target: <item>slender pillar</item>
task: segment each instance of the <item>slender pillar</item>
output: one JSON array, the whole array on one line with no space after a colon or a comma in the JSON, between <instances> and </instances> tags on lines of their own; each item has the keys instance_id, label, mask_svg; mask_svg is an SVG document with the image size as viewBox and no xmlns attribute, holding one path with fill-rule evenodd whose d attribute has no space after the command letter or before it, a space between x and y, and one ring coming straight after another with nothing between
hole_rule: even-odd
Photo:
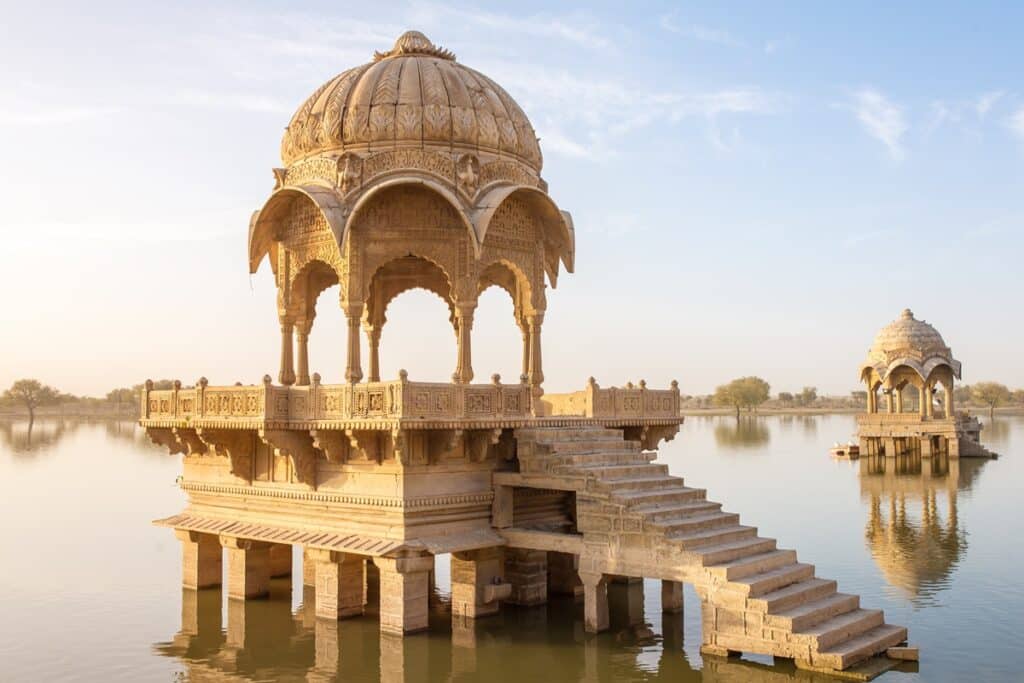
<instances>
[{"instance_id":1,"label":"slender pillar","mask_svg":"<svg viewBox=\"0 0 1024 683\"><path fill-rule=\"evenodd\" d=\"M316 564L316 581L315 600L317 617L334 620L363 615L365 603L365 558L362 556L323 550L310 549L309 554Z\"/></svg>"},{"instance_id":2,"label":"slender pillar","mask_svg":"<svg viewBox=\"0 0 1024 683\"><path fill-rule=\"evenodd\" d=\"M175 534L182 544L182 584L184 588L195 589L219 586L222 581L222 550L218 536L180 529L176 529Z\"/></svg>"},{"instance_id":3,"label":"slender pillar","mask_svg":"<svg viewBox=\"0 0 1024 683\"><path fill-rule=\"evenodd\" d=\"M903 389L894 389L895 395L895 409L896 413L901 414L904 412L903 394Z\"/></svg>"},{"instance_id":4,"label":"slender pillar","mask_svg":"<svg viewBox=\"0 0 1024 683\"><path fill-rule=\"evenodd\" d=\"M872 389L871 383L869 380L867 384L866 399L866 409L867 413L871 414L876 412L876 408L875 401L876 398L875 393Z\"/></svg>"},{"instance_id":5,"label":"slender pillar","mask_svg":"<svg viewBox=\"0 0 1024 683\"><path fill-rule=\"evenodd\" d=\"M505 578L511 585L511 595L508 600L510 603L525 606L539 605L547 602L547 551L516 548L505 548Z\"/></svg>"},{"instance_id":6,"label":"slender pillar","mask_svg":"<svg viewBox=\"0 0 1024 683\"><path fill-rule=\"evenodd\" d=\"M530 356L528 378L530 386L533 388L535 395L539 395L539 391L544 379L542 368L541 339L541 328L544 316L544 313L536 313L528 316Z\"/></svg>"},{"instance_id":7,"label":"slender pillar","mask_svg":"<svg viewBox=\"0 0 1024 683\"><path fill-rule=\"evenodd\" d=\"M926 385L925 390L926 403L927 411L926 413L928 418L930 419L934 417L934 407L932 389L933 387L930 385Z\"/></svg>"},{"instance_id":8,"label":"slender pillar","mask_svg":"<svg viewBox=\"0 0 1024 683\"><path fill-rule=\"evenodd\" d=\"M359 330L362 312L364 307L362 303L349 303L341 305L347 317L348 330L347 339L347 359L345 377L347 382L354 384L362 381L363 375L361 366Z\"/></svg>"},{"instance_id":9,"label":"slender pillar","mask_svg":"<svg viewBox=\"0 0 1024 683\"><path fill-rule=\"evenodd\" d=\"M886 402L887 412L891 415L894 411L893 389L889 389L885 394L886 398Z\"/></svg>"},{"instance_id":10,"label":"slender pillar","mask_svg":"<svg viewBox=\"0 0 1024 683\"><path fill-rule=\"evenodd\" d=\"M669 614L681 613L683 610L683 582L662 580L661 585L661 599L663 612Z\"/></svg>"},{"instance_id":11,"label":"slender pillar","mask_svg":"<svg viewBox=\"0 0 1024 683\"><path fill-rule=\"evenodd\" d=\"M297 371L296 384L299 386L308 386L310 382L308 351L308 341L312 323L311 321L304 321L296 325L296 333Z\"/></svg>"},{"instance_id":12,"label":"slender pillar","mask_svg":"<svg viewBox=\"0 0 1024 683\"><path fill-rule=\"evenodd\" d=\"M292 546L288 544L275 544L270 545L269 564L270 562L270 576L274 578L279 577L292 576Z\"/></svg>"},{"instance_id":13,"label":"slender pillar","mask_svg":"<svg viewBox=\"0 0 1024 683\"><path fill-rule=\"evenodd\" d=\"M228 573L228 596L233 599L242 599L264 597L269 594L270 574L270 544L232 537L222 536L220 540L227 553Z\"/></svg>"},{"instance_id":14,"label":"slender pillar","mask_svg":"<svg viewBox=\"0 0 1024 683\"><path fill-rule=\"evenodd\" d=\"M380 571L380 602L379 619L381 632L400 635L425 630L428 626L428 572L433 569L434 556L418 556L398 558L374 558L374 562Z\"/></svg>"},{"instance_id":15,"label":"slender pillar","mask_svg":"<svg viewBox=\"0 0 1024 683\"><path fill-rule=\"evenodd\" d=\"M522 359L521 378L528 378L530 369L530 342L529 325L524 320L520 326L522 339Z\"/></svg>"},{"instance_id":16,"label":"slender pillar","mask_svg":"<svg viewBox=\"0 0 1024 683\"><path fill-rule=\"evenodd\" d=\"M945 416L947 419L951 419L955 416L954 407L954 391L952 381L950 383L944 386L945 392Z\"/></svg>"},{"instance_id":17,"label":"slender pillar","mask_svg":"<svg viewBox=\"0 0 1024 683\"><path fill-rule=\"evenodd\" d=\"M296 379L293 361L293 331L294 327L292 321L282 320L281 325L282 342L281 351L281 362L279 376L279 381L282 385L289 386L294 384Z\"/></svg>"},{"instance_id":18,"label":"slender pillar","mask_svg":"<svg viewBox=\"0 0 1024 683\"><path fill-rule=\"evenodd\" d=\"M476 302L456 304L455 312L457 331L457 344L458 348L457 359L457 366L453 378L456 383L467 384L471 382L474 375L472 367L471 340L471 333Z\"/></svg>"},{"instance_id":19,"label":"slender pillar","mask_svg":"<svg viewBox=\"0 0 1024 683\"><path fill-rule=\"evenodd\" d=\"M581 572L580 577L584 587L584 620L585 630L590 633L597 633L607 630L609 626L608 593L607 576L600 573Z\"/></svg>"},{"instance_id":20,"label":"slender pillar","mask_svg":"<svg viewBox=\"0 0 1024 683\"><path fill-rule=\"evenodd\" d=\"M919 389L919 394L920 406L919 404L920 416L923 418L927 417L928 413L928 409L927 407L929 399L929 391L927 385L922 385Z\"/></svg>"},{"instance_id":21,"label":"slender pillar","mask_svg":"<svg viewBox=\"0 0 1024 683\"><path fill-rule=\"evenodd\" d=\"M364 330L366 334L368 343L368 382L380 382L380 373L379 348L381 333L381 327L378 325L364 325Z\"/></svg>"},{"instance_id":22,"label":"slender pillar","mask_svg":"<svg viewBox=\"0 0 1024 683\"><path fill-rule=\"evenodd\" d=\"M511 586L503 581L504 570L502 549L498 547L451 553L451 607L453 617L476 618L497 613L500 606L499 600L510 596Z\"/></svg>"}]
</instances>

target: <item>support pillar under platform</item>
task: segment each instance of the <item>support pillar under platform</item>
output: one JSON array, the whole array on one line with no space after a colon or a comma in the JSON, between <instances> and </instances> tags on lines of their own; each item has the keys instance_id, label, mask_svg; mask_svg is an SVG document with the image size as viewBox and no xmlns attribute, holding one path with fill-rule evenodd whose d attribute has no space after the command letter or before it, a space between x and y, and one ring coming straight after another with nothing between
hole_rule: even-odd
<instances>
[{"instance_id":1,"label":"support pillar under platform","mask_svg":"<svg viewBox=\"0 0 1024 683\"><path fill-rule=\"evenodd\" d=\"M584 620L585 630L589 633L597 633L607 630L609 626L608 588L608 576L600 573L580 573L580 578L584 587Z\"/></svg>"},{"instance_id":2,"label":"support pillar under platform","mask_svg":"<svg viewBox=\"0 0 1024 683\"><path fill-rule=\"evenodd\" d=\"M270 544L258 542L238 538L221 536L220 540L222 546L226 549L228 566L228 594L229 598L242 600L252 598L266 597L269 593L270 581Z\"/></svg>"},{"instance_id":3,"label":"support pillar under platform","mask_svg":"<svg viewBox=\"0 0 1024 683\"><path fill-rule=\"evenodd\" d=\"M661 600L663 613L670 614L675 614L682 613L684 604L683 599L683 582L663 580L661 583Z\"/></svg>"},{"instance_id":4,"label":"support pillar under platform","mask_svg":"<svg viewBox=\"0 0 1024 683\"><path fill-rule=\"evenodd\" d=\"M312 587L316 585L316 561L312 558L310 554L312 550L308 548L303 548L303 558L302 562L303 572L303 585Z\"/></svg>"},{"instance_id":5,"label":"support pillar under platform","mask_svg":"<svg viewBox=\"0 0 1024 683\"><path fill-rule=\"evenodd\" d=\"M433 568L434 560L433 556L417 556L396 558L374 558L374 562L380 571L380 607L379 612L380 626L381 632L400 635L428 629L428 574Z\"/></svg>"},{"instance_id":6,"label":"support pillar under platform","mask_svg":"<svg viewBox=\"0 0 1024 683\"><path fill-rule=\"evenodd\" d=\"M507 601L512 604L527 606L545 604L547 600L547 551L516 548L505 548L505 580L512 585L511 595Z\"/></svg>"},{"instance_id":7,"label":"support pillar under platform","mask_svg":"<svg viewBox=\"0 0 1024 683\"><path fill-rule=\"evenodd\" d=\"M511 594L511 585L504 582L504 558L503 549L498 547L451 553L451 607L453 617L461 617L475 618L497 613L500 607L500 600L508 598Z\"/></svg>"},{"instance_id":8,"label":"support pillar under platform","mask_svg":"<svg viewBox=\"0 0 1024 683\"><path fill-rule=\"evenodd\" d=\"M341 619L363 615L365 607L365 558L362 556L323 550L309 550L309 557L315 561L316 572L315 609L317 618L334 619Z\"/></svg>"},{"instance_id":9,"label":"support pillar under platform","mask_svg":"<svg viewBox=\"0 0 1024 683\"><path fill-rule=\"evenodd\" d=\"M220 586L222 582L222 563L223 551L218 537L214 535L179 529L174 532L182 544L182 587L189 589L199 589Z\"/></svg>"},{"instance_id":10,"label":"support pillar under platform","mask_svg":"<svg viewBox=\"0 0 1024 683\"><path fill-rule=\"evenodd\" d=\"M270 545L270 575L272 578L292 576L292 546L288 544L275 544Z\"/></svg>"},{"instance_id":11,"label":"support pillar under platform","mask_svg":"<svg viewBox=\"0 0 1024 683\"><path fill-rule=\"evenodd\" d=\"M567 595L575 597L583 597L583 586L578 574L578 555L554 551L549 551L547 555L548 575L548 593L555 595Z\"/></svg>"}]
</instances>

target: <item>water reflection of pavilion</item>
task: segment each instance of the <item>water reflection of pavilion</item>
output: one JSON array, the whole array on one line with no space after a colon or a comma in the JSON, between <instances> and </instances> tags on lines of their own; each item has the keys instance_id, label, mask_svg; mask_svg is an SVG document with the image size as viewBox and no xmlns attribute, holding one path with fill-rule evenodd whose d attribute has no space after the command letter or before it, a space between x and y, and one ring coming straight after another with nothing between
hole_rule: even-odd
<instances>
[{"instance_id":1,"label":"water reflection of pavilion","mask_svg":"<svg viewBox=\"0 0 1024 683\"><path fill-rule=\"evenodd\" d=\"M302 606L292 612L288 579L275 579L269 601L228 601L225 609L220 590L182 590L182 626L170 642L155 644L156 653L181 660L188 680L199 681L374 681L560 680L583 681L620 680L726 683L737 681L768 683L833 681L827 676L796 670L791 661L768 666L734 659L711 658L698 665L691 662L683 650L683 621L679 614L661 615L660 636L644 618L644 585L636 581L610 586L611 631L597 636L585 634L580 606L571 596L553 600L544 606L503 611L491 620L452 619L448 602L435 591L431 600L430 631L420 636L402 638L380 633L375 614L348 620L323 619L315 617L313 588L304 587ZM644 658L660 639L657 659Z\"/></svg>"},{"instance_id":2,"label":"water reflection of pavilion","mask_svg":"<svg viewBox=\"0 0 1024 683\"><path fill-rule=\"evenodd\" d=\"M917 453L893 458L874 456L860 459L860 486L862 499L869 503L869 516L865 531L866 541L875 561L890 584L898 589L917 605L931 602L936 594L948 586L953 572L967 551L967 533L961 526L958 511L958 492L970 489L985 461L938 456L924 459Z\"/></svg>"}]
</instances>

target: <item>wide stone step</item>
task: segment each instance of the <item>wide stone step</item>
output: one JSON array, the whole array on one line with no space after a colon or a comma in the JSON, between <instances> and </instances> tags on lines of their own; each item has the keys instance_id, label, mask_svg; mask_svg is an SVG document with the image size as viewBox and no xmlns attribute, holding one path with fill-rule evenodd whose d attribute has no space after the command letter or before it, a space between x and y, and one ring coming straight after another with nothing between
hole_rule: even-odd
<instances>
[{"instance_id":1,"label":"wide stone step","mask_svg":"<svg viewBox=\"0 0 1024 683\"><path fill-rule=\"evenodd\" d=\"M673 503L649 510L635 508L631 511L644 514L647 519L656 525L664 522L669 523L673 520L699 514L707 514L720 511L722 503L704 500L698 500Z\"/></svg>"},{"instance_id":2,"label":"wide stone step","mask_svg":"<svg viewBox=\"0 0 1024 683\"><path fill-rule=\"evenodd\" d=\"M728 589L750 597L761 596L784 587L813 577L815 568L811 564L797 563L746 577L729 583Z\"/></svg>"},{"instance_id":3,"label":"wide stone step","mask_svg":"<svg viewBox=\"0 0 1024 683\"><path fill-rule=\"evenodd\" d=\"M884 615L882 610L872 609L858 609L841 614L807 628L794 632L794 638L810 643L818 652L825 651L842 642L856 637L884 623Z\"/></svg>"},{"instance_id":4,"label":"wide stone step","mask_svg":"<svg viewBox=\"0 0 1024 683\"><path fill-rule=\"evenodd\" d=\"M640 465L650 463L656 458L656 453L645 453L641 452L610 449L592 453L582 453L566 455L561 454L542 456L544 459L548 459L559 466L564 466L568 467L577 466L632 464Z\"/></svg>"},{"instance_id":5,"label":"wide stone step","mask_svg":"<svg viewBox=\"0 0 1024 683\"><path fill-rule=\"evenodd\" d=\"M818 578L810 578L810 579L784 587L748 601L748 606L752 609L771 614L780 613L802 604L814 601L836 593L837 587L837 581Z\"/></svg>"},{"instance_id":6,"label":"wide stone step","mask_svg":"<svg viewBox=\"0 0 1024 683\"><path fill-rule=\"evenodd\" d=\"M558 455L578 453L594 453L606 451L613 448L620 451L640 452L640 446L639 442L624 441L620 438L616 440L603 440L583 439L550 443L538 442L539 445L550 447L553 455Z\"/></svg>"},{"instance_id":7,"label":"wide stone step","mask_svg":"<svg viewBox=\"0 0 1024 683\"><path fill-rule=\"evenodd\" d=\"M681 545L683 549L688 550L702 551L708 547L736 542L742 540L754 538L758 535L756 527L740 525L731 525L692 533L674 533L665 535L668 539Z\"/></svg>"},{"instance_id":8,"label":"wide stone step","mask_svg":"<svg viewBox=\"0 0 1024 683\"><path fill-rule=\"evenodd\" d=\"M597 482L601 487L616 494L625 495L631 492L651 491L661 489L677 488L682 483L682 479L667 475L631 477L608 479L602 479Z\"/></svg>"},{"instance_id":9,"label":"wide stone step","mask_svg":"<svg viewBox=\"0 0 1024 683\"><path fill-rule=\"evenodd\" d=\"M610 465L600 464L576 466L576 472L588 474L592 474L604 480L616 480L629 477L658 477L668 474L668 465L644 463L645 464L624 464Z\"/></svg>"},{"instance_id":10,"label":"wide stone step","mask_svg":"<svg viewBox=\"0 0 1024 683\"><path fill-rule=\"evenodd\" d=\"M797 555L795 550L775 550L766 553L740 558L718 565L705 567L707 571L717 578L732 581L760 574L780 568L796 564Z\"/></svg>"},{"instance_id":11,"label":"wide stone step","mask_svg":"<svg viewBox=\"0 0 1024 683\"><path fill-rule=\"evenodd\" d=\"M801 631L835 617L858 609L860 605L859 596L840 593L835 593L826 597L799 605L783 612L765 615L765 621L768 625L792 631Z\"/></svg>"},{"instance_id":12,"label":"wide stone step","mask_svg":"<svg viewBox=\"0 0 1024 683\"><path fill-rule=\"evenodd\" d=\"M776 550L776 539L756 537L756 529L752 529L753 533L746 537L724 543L698 548L696 552L701 556L703 566L719 565L747 557L763 554ZM740 529L747 529L747 527L736 527Z\"/></svg>"},{"instance_id":13,"label":"wide stone step","mask_svg":"<svg viewBox=\"0 0 1024 683\"><path fill-rule=\"evenodd\" d=\"M686 487L682 483L683 479L678 479L678 486L670 488L645 491L630 492L628 498L623 501L632 511L639 507L677 502L705 499L706 495L706 489Z\"/></svg>"},{"instance_id":14,"label":"wide stone step","mask_svg":"<svg viewBox=\"0 0 1024 683\"><path fill-rule=\"evenodd\" d=\"M614 441L623 442L624 436L622 430L610 429L598 427L566 427L564 428L529 428L517 430L517 435L521 438L529 439L539 443L549 444L583 440L605 441L610 442Z\"/></svg>"},{"instance_id":15,"label":"wide stone step","mask_svg":"<svg viewBox=\"0 0 1024 683\"><path fill-rule=\"evenodd\" d=\"M907 628L886 624L882 625L833 646L825 650L820 650L812 662L818 666L825 666L837 669L846 669L903 642L907 640Z\"/></svg>"},{"instance_id":16,"label":"wide stone step","mask_svg":"<svg viewBox=\"0 0 1024 683\"><path fill-rule=\"evenodd\" d=\"M658 522L657 526L663 529L668 534L681 534L694 533L720 527L737 525L740 517L735 513L713 512L712 513L695 515Z\"/></svg>"}]
</instances>

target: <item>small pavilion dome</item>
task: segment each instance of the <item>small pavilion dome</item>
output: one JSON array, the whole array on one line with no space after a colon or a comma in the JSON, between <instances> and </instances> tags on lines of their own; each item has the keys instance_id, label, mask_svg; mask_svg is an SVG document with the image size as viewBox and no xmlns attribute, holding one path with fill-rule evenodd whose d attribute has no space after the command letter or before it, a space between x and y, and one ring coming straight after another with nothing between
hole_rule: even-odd
<instances>
[{"instance_id":1,"label":"small pavilion dome","mask_svg":"<svg viewBox=\"0 0 1024 683\"><path fill-rule=\"evenodd\" d=\"M915 370L926 381L934 369L940 366L948 366L956 377L960 378L961 366L960 362L954 359L951 350L935 327L925 321L916 319L911 309L904 309L899 318L882 328L876 336L866 359L861 368L862 374L872 369L876 371L880 380L884 381L891 371L900 366L908 366Z\"/></svg>"},{"instance_id":2,"label":"small pavilion dome","mask_svg":"<svg viewBox=\"0 0 1024 683\"><path fill-rule=\"evenodd\" d=\"M347 151L362 153L414 148L497 156L520 162L538 176L543 162L535 130L517 103L490 78L457 62L453 53L433 44L423 33L408 30L397 39L392 50L376 53L372 62L344 71L317 89L295 113L283 136L281 155L286 166L305 158L322 155L336 156Z\"/></svg>"}]
</instances>

